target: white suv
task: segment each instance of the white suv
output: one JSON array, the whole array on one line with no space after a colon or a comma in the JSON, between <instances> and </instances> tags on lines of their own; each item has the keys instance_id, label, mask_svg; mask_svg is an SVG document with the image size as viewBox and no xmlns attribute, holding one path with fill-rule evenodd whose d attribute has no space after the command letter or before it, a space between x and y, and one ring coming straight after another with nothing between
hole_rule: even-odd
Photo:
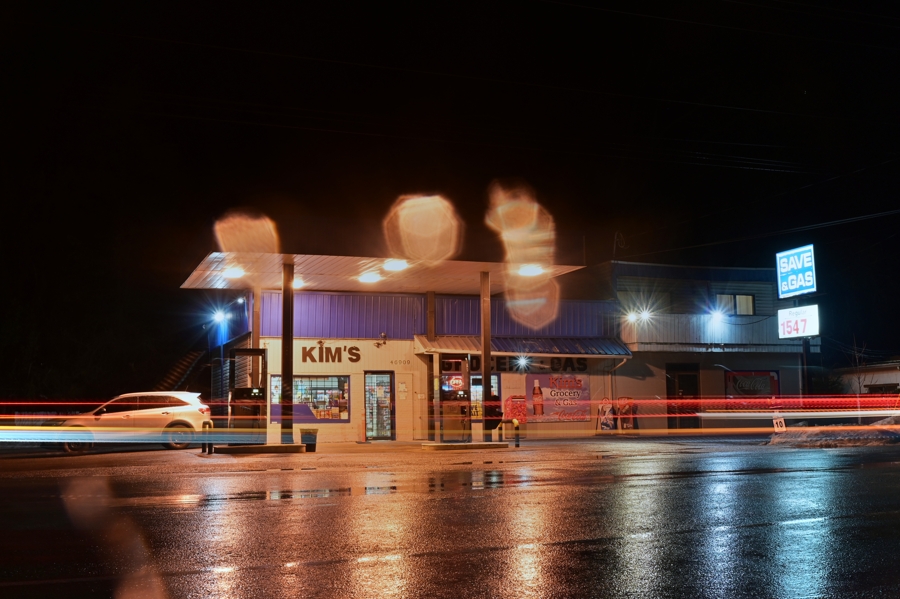
<instances>
[{"instance_id":1,"label":"white suv","mask_svg":"<svg viewBox=\"0 0 900 599\"><path fill-rule=\"evenodd\" d=\"M120 442L157 442L162 439L164 447L171 449L184 449L192 442L195 432L202 430L204 423L212 426L209 407L200 401L199 393L183 392L144 392L120 395L92 411L62 419L55 419L51 424L66 428L63 449L69 453L81 452L91 447L95 441Z\"/></svg>"}]
</instances>

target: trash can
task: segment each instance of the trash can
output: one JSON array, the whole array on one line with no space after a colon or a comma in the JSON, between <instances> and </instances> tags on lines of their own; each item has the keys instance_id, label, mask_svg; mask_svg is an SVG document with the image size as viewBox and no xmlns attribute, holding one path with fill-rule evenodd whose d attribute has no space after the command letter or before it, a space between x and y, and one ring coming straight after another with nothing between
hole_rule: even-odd
<instances>
[{"instance_id":1,"label":"trash can","mask_svg":"<svg viewBox=\"0 0 900 599\"><path fill-rule=\"evenodd\" d=\"M317 429L300 429L301 439L301 444L305 445L305 452L316 452L317 434Z\"/></svg>"}]
</instances>

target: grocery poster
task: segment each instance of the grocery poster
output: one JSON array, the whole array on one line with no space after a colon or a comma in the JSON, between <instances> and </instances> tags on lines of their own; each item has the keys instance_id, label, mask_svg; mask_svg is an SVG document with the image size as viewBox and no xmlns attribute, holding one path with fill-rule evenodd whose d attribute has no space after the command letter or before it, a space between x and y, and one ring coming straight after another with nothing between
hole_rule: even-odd
<instances>
[{"instance_id":1,"label":"grocery poster","mask_svg":"<svg viewBox=\"0 0 900 599\"><path fill-rule=\"evenodd\" d=\"M528 374L526 377L527 385L525 397L528 416L528 422L590 421L590 394L589 379L586 374Z\"/></svg>"}]
</instances>

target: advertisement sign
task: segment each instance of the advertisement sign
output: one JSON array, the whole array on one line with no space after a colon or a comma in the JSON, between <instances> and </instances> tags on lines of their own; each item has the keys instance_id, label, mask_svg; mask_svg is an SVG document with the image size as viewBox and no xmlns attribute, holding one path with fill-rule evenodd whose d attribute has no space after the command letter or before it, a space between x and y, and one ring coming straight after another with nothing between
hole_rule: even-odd
<instances>
[{"instance_id":1,"label":"advertisement sign","mask_svg":"<svg viewBox=\"0 0 900 599\"><path fill-rule=\"evenodd\" d=\"M818 305L812 305L810 306L801 306L779 310L778 313L778 333L780 339L809 337L819 335L819 328Z\"/></svg>"},{"instance_id":2,"label":"advertisement sign","mask_svg":"<svg viewBox=\"0 0 900 599\"><path fill-rule=\"evenodd\" d=\"M776 254L776 262L778 281L778 295L779 299L787 298L816 291L815 263L813 245L805 246L782 252Z\"/></svg>"},{"instance_id":3,"label":"advertisement sign","mask_svg":"<svg viewBox=\"0 0 900 599\"><path fill-rule=\"evenodd\" d=\"M598 414L600 431L611 431L616 429L616 415L614 407L608 398L604 398L600 406Z\"/></svg>"},{"instance_id":4,"label":"advertisement sign","mask_svg":"<svg viewBox=\"0 0 900 599\"><path fill-rule=\"evenodd\" d=\"M526 402L529 422L590 421L590 393L589 378L587 374L529 374L526 379L531 390L526 395Z\"/></svg>"},{"instance_id":5,"label":"advertisement sign","mask_svg":"<svg viewBox=\"0 0 900 599\"><path fill-rule=\"evenodd\" d=\"M725 393L727 397L772 397L780 395L779 376L777 371L725 371Z\"/></svg>"}]
</instances>

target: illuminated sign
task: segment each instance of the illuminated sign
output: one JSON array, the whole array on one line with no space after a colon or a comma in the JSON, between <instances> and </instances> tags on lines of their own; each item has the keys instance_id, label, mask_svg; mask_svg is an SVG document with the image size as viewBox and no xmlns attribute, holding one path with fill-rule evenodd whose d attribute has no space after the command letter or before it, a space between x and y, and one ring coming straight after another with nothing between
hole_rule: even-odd
<instances>
[{"instance_id":1,"label":"illuminated sign","mask_svg":"<svg viewBox=\"0 0 900 599\"><path fill-rule=\"evenodd\" d=\"M784 309L778 311L779 339L808 337L819 335L818 305L811 305L809 306L802 306Z\"/></svg>"},{"instance_id":2,"label":"illuminated sign","mask_svg":"<svg viewBox=\"0 0 900 599\"><path fill-rule=\"evenodd\" d=\"M778 298L782 299L816 291L815 263L813 245L805 246L782 252L776 254L776 261L778 277Z\"/></svg>"}]
</instances>

